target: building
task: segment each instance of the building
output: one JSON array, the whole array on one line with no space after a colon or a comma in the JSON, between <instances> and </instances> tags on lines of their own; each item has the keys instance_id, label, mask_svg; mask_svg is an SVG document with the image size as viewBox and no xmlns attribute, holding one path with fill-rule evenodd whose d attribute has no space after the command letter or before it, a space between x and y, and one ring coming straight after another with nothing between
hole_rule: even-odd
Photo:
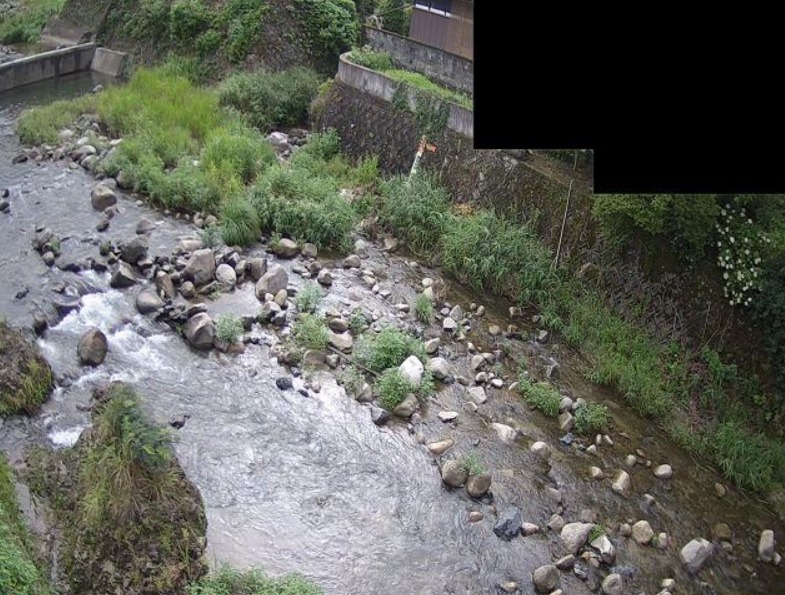
<instances>
[{"instance_id":1,"label":"building","mask_svg":"<svg viewBox=\"0 0 785 595\"><path fill-rule=\"evenodd\" d=\"M411 17L409 37L424 44L429 45L471 60L473 59L473 18L474 0L414 0Z\"/></svg>"}]
</instances>

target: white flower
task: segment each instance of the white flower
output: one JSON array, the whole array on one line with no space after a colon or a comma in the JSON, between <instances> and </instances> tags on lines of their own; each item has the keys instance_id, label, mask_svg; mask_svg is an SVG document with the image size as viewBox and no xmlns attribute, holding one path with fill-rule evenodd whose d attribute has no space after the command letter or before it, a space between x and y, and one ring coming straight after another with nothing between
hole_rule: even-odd
<instances>
[{"instance_id":1,"label":"white flower","mask_svg":"<svg viewBox=\"0 0 785 595\"><path fill-rule=\"evenodd\" d=\"M754 264L758 265L761 261L760 257L756 257L754 260Z\"/></svg>"},{"instance_id":2,"label":"white flower","mask_svg":"<svg viewBox=\"0 0 785 595\"><path fill-rule=\"evenodd\" d=\"M752 219L748 219L748 224L753 224L753 223Z\"/></svg>"},{"instance_id":3,"label":"white flower","mask_svg":"<svg viewBox=\"0 0 785 595\"><path fill-rule=\"evenodd\" d=\"M721 209L721 214L722 216L726 216L727 215L727 211L725 209Z\"/></svg>"},{"instance_id":4,"label":"white flower","mask_svg":"<svg viewBox=\"0 0 785 595\"><path fill-rule=\"evenodd\" d=\"M723 277L726 281L729 277L729 273L728 272L724 272L723 275Z\"/></svg>"},{"instance_id":5,"label":"white flower","mask_svg":"<svg viewBox=\"0 0 785 595\"><path fill-rule=\"evenodd\" d=\"M750 251L749 249L745 249L745 253L746 255L750 255Z\"/></svg>"},{"instance_id":6,"label":"white flower","mask_svg":"<svg viewBox=\"0 0 785 595\"><path fill-rule=\"evenodd\" d=\"M725 208L728 209L730 209L730 205L728 204L726 204Z\"/></svg>"},{"instance_id":7,"label":"white flower","mask_svg":"<svg viewBox=\"0 0 785 595\"><path fill-rule=\"evenodd\" d=\"M717 242L717 247L721 247L722 246L722 242L720 241Z\"/></svg>"},{"instance_id":8,"label":"white flower","mask_svg":"<svg viewBox=\"0 0 785 595\"><path fill-rule=\"evenodd\" d=\"M735 243L735 239L732 235L730 238L730 241L732 244Z\"/></svg>"}]
</instances>

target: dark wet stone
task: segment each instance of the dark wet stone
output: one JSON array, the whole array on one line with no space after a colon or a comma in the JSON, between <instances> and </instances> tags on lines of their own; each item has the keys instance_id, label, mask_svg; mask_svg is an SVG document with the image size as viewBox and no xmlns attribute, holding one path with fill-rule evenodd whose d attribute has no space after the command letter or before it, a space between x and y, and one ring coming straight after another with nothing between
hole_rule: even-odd
<instances>
[{"instance_id":1,"label":"dark wet stone","mask_svg":"<svg viewBox=\"0 0 785 595\"><path fill-rule=\"evenodd\" d=\"M560 438L560 442L568 446L572 444L574 440L574 435L570 432L569 431L566 435Z\"/></svg>"},{"instance_id":2,"label":"dark wet stone","mask_svg":"<svg viewBox=\"0 0 785 595\"><path fill-rule=\"evenodd\" d=\"M310 395L307 389L301 388L299 390L298 388L298 393L307 398L311 396Z\"/></svg>"},{"instance_id":3,"label":"dark wet stone","mask_svg":"<svg viewBox=\"0 0 785 595\"><path fill-rule=\"evenodd\" d=\"M176 429L181 429L186 423L190 416L189 414L182 414L181 416L174 417L169 420L169 425Z\"/></svg>"},{"instance_id":4,"label":"dark wet stone","mask_svg":"<svg viewBox=\"0 0 785 595\"><path fill-rule=\"evenodd\" d=\"M371 418L374 424L378 426L383 426L389 421L391 417L390 413L385 410L378 407L372 406L371 409Z\"/></svg>"},{"instance_id":5,"label":"dark wet stone","mask_svg":"<svg viewBox=\"0 0 785 595\"><path fill-rule=\"evenodd\" d=\"M512 539L520 532L522 521L521 510L514 506L510 506L503 511L499 516L497 521L493 529L494 533L499 537L505 539Z\"/></svg>"},{"instance_id":6,"label":"dark wet stone","mask_svg":"<svg viewBox=\"0 0 785 595\"><path fill-rule=\"evenodd\" d=\"M280 377L276 379L276 386L281 390L287 390L292 388L293 384L291 378L287 377Z\"/></svg>"},{"instance_id":7,"label":"dark wet stone","mask_svg":"<svg viewBox=\"0 0 785 595\"><path fill-rule=\"evenodd\" d=\"M4 213L9 211L10 209L10 205L9 201L4 199L5 200L0 200L0 212Z\"/></svg>"},{"instance_id":8,"label":"dark wet stone","mask_svg":"<svg viewBox=\"0 0 785 595\"><path fill-rule=\"evenodd\" d=\"M22 299L28 295L30 290L29 287L24 287L24 288L16 292L15 297L15 299Z\"/></svg>"}]
</instances>

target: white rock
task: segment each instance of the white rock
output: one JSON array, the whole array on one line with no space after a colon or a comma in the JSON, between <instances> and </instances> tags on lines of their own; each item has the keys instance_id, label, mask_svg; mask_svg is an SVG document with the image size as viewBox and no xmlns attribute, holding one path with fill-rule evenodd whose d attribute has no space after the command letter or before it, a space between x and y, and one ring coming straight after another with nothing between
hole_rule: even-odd
<instances>
[{"instance_id":1,"label":"white rock","mask_svg":"<svg viewBox=\"0 0 785 595\"><path fill-rule=\"evenodd\" d=\"M575 554L585 543L594 525L590 523L578 523L567 523L561 530L560 537L565 549L568 553Z\"/></svg>"},{"instance_id":2,"label":"white rock","mask_svg":"<svg viewBox=\"0 0 785 595\"><path fill-rule=\"evenodd\" d=\"M485 391L483 387L479 386L475 386L467 390L472 401L478 404L483 404L487 402L487 396Z\"/></svg>"},{"instance_id":3,"label":"white rock","mask_svg":"<svg viewBox=\"0 0 785 595\"><path fill-rule=\"evenodd\" d=\"M491 427L497 434L499 438L502 442L506 444L510 444L514 443L517 437L517 431L513 428L507 425L499 423L492 423Z\"/></svg>"},{"instance_id":4,"label":"white rock","mask_svg":"<svg viewBox=\"0 0 785 595\"><path fill-rule=\"evenodd\" d=\"M654 474L657 478L664 479L668 479L672 477L673 473L672 467L667 464L657 466L654 470Z\"/></svg>"},{"instance_id":5,"label":"white rock","mask_svg":"<svg viewBox=\"0 0 785 595\"><path fill-rule=\"evenodd\" d=\"M632 527L632 536L638 544L645 545L650 543L654 535L654 532L647 520L642 520L635 523Z\"/></svg>"},{"instance_id":6,"label":"white rock","mask_svg":"<svg viewBox=\"0 0 785 595\"><path fill-rule=\"evenodd\" d=\"M697 573L713 553L711 543L705 539L701 538L696 538L691 541L682 548L680 552L680 557L681 561L691 573Z\"/></svg>"},{"instance_id":7,"label":"white rock","mask_svg":"<svg viewBox=\"0 0 785 595\"><path fill-rule=\"evenodd\" d=\"M550 447L546 443L541 441L537 441L531 445L530 450L533 453L545 459L550 458L551 454Z\"/></svg>"},{"instance_id":8,"label":"white rock","mask_svg":"<svg viewBox=\"0 0 785 595\"><path fill-rule=\"evenodd\" d=\"M622 470L620 470L614 481L612 485L612 490L616 493L625 496L629 493L631 482L629 474Z\"/></svg>"},{"instance_id":9,"label":"white rock","mask_svg":"<svg viewBox=\"0 0 785 595\"><path fill-rule=\"evenodd\" d=\"M422 378L424 373L424 367L421 361L416 356L412 355L407 358L399 367L399 370L406 380L415 387L419 387L422 382Z\"/></svg>"},{"instance_id":10,"label":"white rock","mask_svg":"<svg viewBox=\"0 0 785 595\"><path fill-rule=\"evenodd\" d=\"M764 530L761 534L758 547L758 555L763 562L770 563L773 561L776 545L773 530Z\"/></svg>"},{"instance_id":11,"label":"white rock","mask_svg":"<svg viewBox=\"0 0 785 595\"><path fill-rule=\"evenodd\" d=\"M459 413L454 411L442 411L437 414L437 416L441 421L446 423L454 420L458 418Z\"/></svg>"}]
</instances>

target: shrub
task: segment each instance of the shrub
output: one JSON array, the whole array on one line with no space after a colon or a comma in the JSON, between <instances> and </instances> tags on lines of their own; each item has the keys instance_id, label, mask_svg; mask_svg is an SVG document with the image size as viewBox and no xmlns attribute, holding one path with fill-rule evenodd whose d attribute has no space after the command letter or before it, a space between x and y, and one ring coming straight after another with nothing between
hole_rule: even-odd
<instances>
[{"instance_id":1,"label":"shrub","mask_svg":"<svg viewBox=\"0 0 785 595\"><path fill-rule=\"evenodd\" d=\"M445 230L443 266L451 273L477 290L488 291L514 298L521 304L534 303L546 303L557 280L551 269L551 255L528 227L518 225L490 211L480 211L472 216L455 218Z\"/></svg>"},{"instance_id":2,"label":"shrub","mask_svg":"<svg viewBox=\"0 0 785 595\"><path fill-rule=\"evenodd\" d=\"M218 87L218 96L221 105L234 108L244 115L252 125L266 133L276 127L294 126L306 121L310 104L316 93L319 82L318 75L312 70L302 67L295 67L276 73L263 71L254 73L239 73L231 75Z\"/></svg>"},{"instance_id":3,"label":"shrub","mask_svg":"<svg viewBox=\"0 0 785 595\"><path fill-rule=\"evenodd\" d=\"M397 367L385 370L378 378L375 383L375 390L382 405L388 410L392 410L404 400L408 394L414 393L416 389L403 375Z\"/></svg>"},{"instance_id":4,"label":"shrub","mask_svg":"<svg viewBox=\"0 0 785 595\"><path fill-rule=\"evenodd\" d=\"M231 313L225 313L217 317L216 324L216 336L219 340L231 345L236 342L242 334L244 329L242 321L238 315Z\"/></svg>"},{"instance_id":5,"label":"shrub","mask_svg":"<svg viewBox=\"0 0 785 595\"><path fill-rule=\"evenodd\" d=\"M259 240L260 226L258 214L246 197L241 194L229 200L222 205L221 212L221 232L223 240L227 245L245 247Z\"/></svg>"},{"instance_id":6,"label":"shrub","mask_svg":"<svg viewBox=\"0 0 785 595\"><path fill-rule=\"evenodd\" d=\"M419 294L415 301L414 308L415 315L418 320L424 324L431 324L433 317L433 305L431 300L424 294Z\"/></svg>"},{"instance_id":7,"label":"shrub","mask_svg":"<svg viewBox=\"0 0 785 595\"><path fill-rule=\"evenodd\" d=\"M405 0L382 0L379 5L378 13L382 16L384 29L400 34L404 36L409 36L409 27L411 15L411 3Z\"/></svg>"},{"instance_id":8,"label":"shrub","mask_svg":"<svg viewBox=\"0 0 785 595\"><path fill-rule=\"evenodd\" d=\"M341 377L341 382L349 395L356 396L366 383L365 375L356 367L352 365L347 367Z\"/></svg>"},{"instance_id":9,"label":"shrub","mask_svg":"<svg viewBox=\"0 0 785 595\"><path fill-rule=\"evenodd\" d=\"M763 328L767 329L765 336L764 345L772 360L778 386L785 391L785 253L784 251L766 263L760 282L760 293L754 303L755 313Z\"/></svg>"},{"instance_id":10,"label":"shrub","mask_svg":"<svg viewBox=\"0 0 785 595\"><path fill-rule=\"evenodd\" d=\"M307 282L302 289L298 291L295 297L295 303L298 309L302 312L307 312L311 313L315 311L316 307L325 294L321 286L317 283L311 282Z\"/></svg>"},{"instance_id":11,"label":"shrub","mask_svg":"<svg viewBox=\"0 0 785 595\"><path fill-rule=\"evenodd\" d=\"M220 128L213 132L204 147L201 158L205 168L213 167L226 171L246 184L253 182L259 172L265 169L274 163L276 159L273 149L257 131L236 125L231 128Z\"/></svg>"},{"instance_id":12,"label":"shrub","mask_svg":"<svg viewBox=\"0 0 785 595\"><path fill-rule=\"evenodd\" d=\"M480 475L486 472L484 465L481 462L475 452L471 452L466 454L462 457L461 461L463 465L467 470L470 475Z\"/></svg>"},{"instance_id":13,"label":"shrub","mask_svg":"<svg viewBox=\"0 0 785 595\"><path fill-rule=\"evenodd\" d=\"M325 177L315 177L305 171L283 165L272 167L253 188L252 201L259 215L262 229L267 232L286 233L301 241L310 242L321 248L348 249L351 243L350 234L357 220L357 215L348 201L338 195L335 180Z\"/></svg>"},{"instance_id":14,"label":"shrub","mask_svg":"<svg viewBox=\"0 0 785 595\"><path fill-rule=\"evenodd\" d=\"M247 55L252 45L259 37L263 23L263 17L268 8L267 3L262 0L228 0L222 7L216 18L216 24L224 33L225 38L224 47L224 52L228 60L235 64L240 63Z\"/></svg>"},{"instance_id":15,"label":"shrub","mask_svg":"<svg viewBox=\"0 0 785 595\"><path fill-rule=\"evenodd\" d=\"M301 347L305 349L323 350L327 348L329 337L329 331L323 319L316 315L309 313L302 313L292 326L292 335L296 343Z\"/></svg>"},{"instance_id":16,"label":"shrub","mask_svg":"<svg viewBox=\"0 0 785 595\"><path fill-rule=\"evenodd\" d=\"M335 57L351 48L359 38L359 22L354 2L349 0L295 0L290 8L301 21L304 31L313 47L321 50L331 57Z\"/></svg>"},{"instance_id":17,"label":"shrub","mask_svg":"<svg viewBox=\"0 0 785 595\"><path fill-rule=\"evenodd\" d=\"M222 566L218 571L200 580L188 588L188 595L321 595L322 591L310 581L298 575L287 575L277 579L269 579L261 570L255 569L241 571L235 570L227 566Z\"/></svg>"},{"instance_id":18,"label":"shrub","mask_svg":"<svg viewBox=\"0 0 785 595\"><path fill-rule=\"evenodd\" d=\"M374 336L365 335L360 338L354 348L354 358L362 365L375 372L380 373L386 369L398 366L411 355L416 355L425 365L428 361L423 342L393 327L387 327Z\"/></svg>"},{"instance_id":19,"label":"shrub","mask_svg":"<svg viewBox=\"0 0 785 595\"><path fill-rule=\"evenodd\" d=\"M785 480L785 449L779 444L762 436L751 433L735 420L721 423L711 441L714 459L725 474L741 487L759 491L766 491L776 483Z\"/></svg>"},{"instance_id":20,"label":"shrub","mask_svg":"<svg viewBox=\"0 0 785 595\"><path fill-rule=\"evenodd\" d=\"M559 411L559 406L562 399L558 391L547 382L541 382L533 383L527 376L521 375L519 378L519 388L527 403L547 416L554 417L558 415Z\"/></svg>"},{"instance_id":21,"label":"shrub","mask_svg":"<svg viewBox=\"0 0 785 595\"><path fill-rule=\"evenodd\" d=\"M91 94L71 100L56 101L45 106L37 107L25 111L17 122L17 132L22 143L27 145L56 144L59 139L58 134L63 128L72 124L81 114L93 112L97 108L98 96Z\"/></svg>"},{"instance_id":22,"label":"shrub","mask_svg":"<svg viewBox=\"0 0 785 595\"><path fill-rule=\"evenodd\" d=\"M412 251L419 254L432 254L439 245L439 240L450 225L450 202L446 191L438 184L434 178L423 174L418 174L409 181L405 176L398 176L382 183L380 188L382 199L379 218L381 224L395 231L398 236L405 240Z\"/></svg>"},{"instance_id":23,"label":"shrub","mask_svg":"<svg viewBox=\"0 0 785 595\"><path fill-rule=\"evenodd\" d=\"M35 565L33 555L33 546L19 510L12 475L4 455L0 452L0 592L18 595L47 595L49 590L43 575Z\"/></svg>"},{"instance_id":24,"label":"shrub","mask_svg":"<svg viewBox=\"0 0 785 595\"><path fill-rule=\"evenodd\" d=\"M206 248L213 248L219 246L221 243L223 234L222 229L219 225L210 225L199 231L199 235Z\"/></svg>"},{"instance_id":25,"label":"shrub","mask_svg":"<svg viewBox=\"0 0 785 595\"><path fill-rule=\"evenodd\" d=\"M208 7L203 4L201 0L174 0L171 5L170 12L169 27L170 35L173 45L180 48L190 48L196 38L210 28L214 17Z\"/></svg>"},{"instance_id":26,"label":"shrub","mask_svg":"<svg viewBox=\"0 0 785 595\"><path fill-rule=\"evenodd\" d=\"M575 429L578 434L586 434L597 433L607 429L611 419L610 415L606 406L599 404L587 402L579 406L575 411Z\"/></svg>"},{"instance_id":27,"label":"shrub","mask_svg":"<svg viewBox=\"0 0 785 595\"><path fill-rule=\"evenodd\" d=\"M350 61L358 65L377 71L384 71L393 69L394 65L391 57L387 52L376 51L369 47L364 47L353 49L348 57Z\"/></svg>"},{"instance_id":28,"label":"shrub","mask_svg":"<svg viewBox=\"0 0 785 595\"><path fill-rule=\"evenodd\" d=\"M361 334L368 324L368 320L361 310L357 309L352 314L349 321L349 326L351 334L356 337Z\"/></svg>"}]
</instances>

